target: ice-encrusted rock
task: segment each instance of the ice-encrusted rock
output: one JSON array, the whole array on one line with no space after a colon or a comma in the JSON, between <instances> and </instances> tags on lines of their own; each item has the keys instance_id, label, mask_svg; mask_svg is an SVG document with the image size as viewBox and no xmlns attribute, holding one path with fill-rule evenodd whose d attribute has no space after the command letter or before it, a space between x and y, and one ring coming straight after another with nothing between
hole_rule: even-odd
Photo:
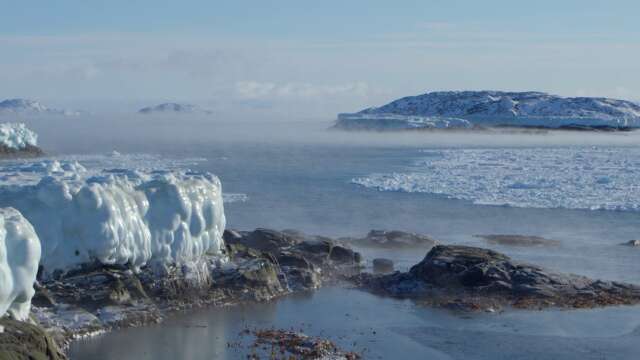
<instances>
[{"instance_id":1,"label":"ice-encrusted rock","mask_svg":"<svg viewBox=\"0 0 640 360\"><path fill-rule=\"evenodd\" d=\"M0 316L8 313L15 319L24 321L28 318L31 304L31 299L34 294L34 283L36 279L41 252L40 242L31 224L16 210L12 208L0 208Z\"/></svg>"},{"instance_id":2,"label":"ice-encrusted rock","mask_svg":"<svg viewBox=\"0 0 640 360\"><path fill-rule=\"evenodd\" d=\"M541 92L468 91L444 91L426 93L421 95L405 97L379 107L369 108L353 114L339 114L336 127L345 129L360 128L382 129L434 127L429 125L438 119L457 119L458 121L442 127L496 126L536 127L553 128L602 128L623 129L640 127L640 105L630 101L606 98L584 97L562 97ZM428 126L413 125L423 122Z\"/></svg>"},{"instance_id":3,"label":"ice-encrusted rock","mask_svg":"<svg viewBox=\"0 0 640 360\"><path fill-rule=\"evenodd\" d=\"M153 106L145 107L139 110L138 113L143 114L152 114L156 113L159 114L167 113L198 114L211 114L211 111L192 104L170 103L164 103Z\"/></svg>"},{"instance_id":4,"label":"ice-encrusted rock","mask_svg":"<svg viewBox=\"0 0 640 360\"><path fill-rule=\"evenodd\" d=\"M12 149L23 149L29 146L37 146L38 137L36 133L26 127L26 125L22 123L0 123L0 145Z\"/></svg>"},{"instance_id":5,"label":"ice-encrusted rock","mask_svg":"<svg viewBox=\"0 0 640 360\"><path fill-rule=\"evenodd\" d=\"M49 162L40 167L36 164L26 165L23 171L33 171L41 174L41 180L35 185L21 185L6 186L0 189L0 205L16 207L32 223L42 243L42 264L47 274L57 270L66 270L82 264L97 261L103 264L115 264L126 265L136 270L147 264L160 265L189 262L197 259L206 253L218 254L224 245L222 238L225 225L224 209L219 179L212 174L186 171L154 171L106 170L98 176L88 176L83 167L76 163Z\"/></svg>"},{"instance_id":6,"label":"ice-encrusted rock","mask_svg":"<svg viewBox=\"0 0 640 360\"><path fill-rule=\"evenodd\" d=\"M43 105L39 101L28 99L16 98L14 99L7 99L0 102L0 115L50 115L73 116L80 115L81 112L69 110L49 108Z\"/></svg>"}]
</instances>

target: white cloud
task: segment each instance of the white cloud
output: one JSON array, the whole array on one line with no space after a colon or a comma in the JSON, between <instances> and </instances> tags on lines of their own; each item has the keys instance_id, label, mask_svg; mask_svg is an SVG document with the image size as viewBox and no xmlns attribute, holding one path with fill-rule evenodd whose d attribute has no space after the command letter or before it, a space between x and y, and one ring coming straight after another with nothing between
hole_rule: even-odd
<instances>
[{"instance_id":1,"label":"white cloud","mask_svg":"<svg viewBox=\"0 0 640 360\"><path fill-rule=\"evenodd\" d=\"M280 84L272 82L240 81L235 84L235 92L240 98L249 99L276 99L299 98L319 98L349 95L350 96L364 97L370 95L376 91L369 86L366 82L357 82L329 85L289 82Z\"/></svg>"}]
</instances>

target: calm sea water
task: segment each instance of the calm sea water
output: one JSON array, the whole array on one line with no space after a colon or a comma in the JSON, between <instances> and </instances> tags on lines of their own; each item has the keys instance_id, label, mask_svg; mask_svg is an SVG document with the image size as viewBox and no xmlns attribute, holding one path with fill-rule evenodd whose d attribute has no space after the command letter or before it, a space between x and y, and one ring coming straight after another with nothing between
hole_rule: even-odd
<instances>
[{"instance_id":1,"label":"calm sea water","mask_svg":"<svg viewBox=\"0 0 640 360\"><path fill-rule=\"evenodd\" d=\"M565 135L510 136L442 139L443 134L420 137L391 134L362 135L325 132L322 126L283 123L276 125L178 123L161 119L157 122L134 120L109 127L99 124L79 124L72 132L61 134L48 131L50 124L34 123L48 138L42 140L43 146L58 154L99 153L115 150L125 153L141 152L161 154L168 157L195 157L206 158L193 167L214 172L220 176L225 192L246 194L247 201L226 204L228 228L251 229L256 227L293 228L316 234L335 236L362 235L371 229L397 229L427 233L443 242L490 246L472 235L494 233L537 235L561 241L558 248L514 248L491 246L518 259L530 261L555 269L599 278L640 283L640 250L619 246L623 242L640 237L640 213L630 212L519 208L475 205L470 202L422 193L377 191L352 184L351 179L377 173L403 172L420 157L420 150L444 148L512 148L516 146L583 146L593 143L603 146L634 146L638 137L606 135ZM70 351L73 359L190 359L243 358L245 354L226 345L246 326L300 328L311 334L327 336L350 350L365 351L365 356L373 358L448 358L511 359L565 358L572 359L631 358L640 353L640 307L625 307L586 311L511 312L500 314L479 314L461 317L445 311L421 308L408 301L385 299L353 290L338 287L323 289L313 294L295 295L273 303L204 310L174 317L161 325L125 330L74 343ZM366 257L383 256L395 259L401 269L420 260L426 252L369 252Z\"/></svg>"}]
</instances>

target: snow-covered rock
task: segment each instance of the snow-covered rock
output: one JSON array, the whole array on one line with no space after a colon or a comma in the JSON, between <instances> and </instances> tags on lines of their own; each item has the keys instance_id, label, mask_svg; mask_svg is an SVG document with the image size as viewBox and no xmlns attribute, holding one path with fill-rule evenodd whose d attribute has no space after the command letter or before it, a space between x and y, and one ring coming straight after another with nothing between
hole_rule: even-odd
<instances>
[{"instance_id":1,"label":"snow-covered rock","mask_svg":"<svg viewBox=\"0 0 640 360\"><path fill-rule=\"evenodd\" d=\"M7 99L0 102L0 115L51 115L74 116L80 115L80 112L71 110L61 109L55 109L46 107L36 100L16 98L17 99Z\"/></svg>"},{"instance_id":2,"label":"snow-covered rock","mask_svg":"<svg viewBox=\"0 0 640 360\"><path fill-rule=\"evenodd\" d=\"M629 101L604 98L582 97L562 97L539 92L466 91L449 91L445 92L434 92L402 98L380 107L370 108L351 114L339 114L336 127L341 128L365 127L374 128L385 128L392 119L394 124L404 123L404 126L395 125L390 128L415 128L414 124L424 122L429 128L435 119L459 119L459 122L451 122L444 127L468 127L467 123L460 121L465 119L473 126L504 126L562 128L604 128L623 129L640 127L640 105Z\"/></svg>"},{"instance_id":3,"label":"snow-covered rock","mask_svg":"<svg viewBox=\"0 0 640 360\"><path fill-rule=\"evenodd\" d=\"M37 184L3 186L0 190L0 205L17 207L33 225L41 240L43 254L41 263L47 273L60 269L68 269L83 263L95 261L105 264L127 264L136 270L147 264L163 266L172 263L186 263L198 259L205 253L219 253L224 244L222 237L225 225L224 211L220 180L212 174L186 171L138 171L117 169L104 171L96 175L76 162L51 161L24 165L14 172L28 172L33 179L35 173L41 177ZM19 175L5 174L6 178Z\"/></svg>"},{"instance_id":4,"label":"snow-covered rock","mask_svg":"<svg viewBox=\"0 0 640 360\"><path fill-rule=\"evenodd\" d=\"M168 103L164 103L154 106L146 107L139 110L138 113L143 114L155 114L171 113L192 114L211 114L211 111L192 104Z\"/></svg>"},{"instance_id":5,"label":"snow-covered rock","mask_svg":"<svg viewBox=\"0 0 640 360\"><path fill-rule=\"evenodd\" d=\"M12 208L0 208L0 317L8 312L15 319L24 321L28 318L34 290L33 285L36 279L41 252L40 242L31 224L16 210Z\"/></svg>"},{"instance_id":6,"label":"snow-covered rock","mask_svg":"<svg viewBox=\"0 0 640 360\"><path fill-rule=\"evenodd\" d=\"M0 123L0 146L4 146L8 148L17 150L32 146L37 146L37 141L38 137L36 133L27 128L25 124L21 123Z\"/></svg>"}]
</instances>

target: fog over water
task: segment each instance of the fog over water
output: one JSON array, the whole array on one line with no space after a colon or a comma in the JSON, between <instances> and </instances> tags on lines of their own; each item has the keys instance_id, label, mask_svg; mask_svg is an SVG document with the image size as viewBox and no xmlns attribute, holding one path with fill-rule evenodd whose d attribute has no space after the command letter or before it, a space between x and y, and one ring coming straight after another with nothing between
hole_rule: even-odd
<instances>
[{"instance_id":1,"label":"fog over water","mask_svg":"<svg viewBox=\"0 0 640 360\"><path fill-rule=\"evenodd\" d=\"M612 153L640 152L640 132L599 133L583 132L441 132L373 133L328 131L332 120L242 120L164 116L119 116L107 117L84 117L65 119L27 119L28 125L40 134L40 145L54 157L63 158L81 154L107 154L115 150L123 154L155 154L170 161L187 158L200 160L187 163L190 168L213 172L221 178L224 192L245 195L240 201L225 203L227 227L241 229L267 227L279 229L294 228L311 233L333 236L362 235L371 229L397 229L426 233L447 244L465 244L492 248L516 258L554 269L598 278L640 283L640 252L618 244L640 237L640 213L633 211L578 210L478 205L466 200L419 192L383 191L354 184L353 178L364 178L377 173L408 173L430 152L491 149L499 154L504 150L517 158L519 149L539 151L564 149L589 159L595 152L616 150ZM244 358L224 346L245 326L289 328L312 323L305 331L311 334L327 336L351 350L366 345L371 358L385 358L402 353L404 358L420 358L426 354L436 359L467 358L501 359L522 358L560 358L567 359L624 358L640 352L640 310L637 306L584 311L529 311L463 316L341 288L327 288L311 295L290 297L276 303L207 310L179 316L162 325L116 332L72 345L72 358L121 359ZM535 235L559 241L560 246L527 248L488 244L476 234L516 234ZM365 258L384 257L395 259L398 269L405 269L423 258L427 251L395 252L362 249ZM553 162L554 171L563 171L563 158L539 157ZM628 171L635 171L636 159L630 158ZM638 187L628 189L630 196L637 193ZM153 166L162 165L154 156Z\"/></svg>"}]
</instances>

